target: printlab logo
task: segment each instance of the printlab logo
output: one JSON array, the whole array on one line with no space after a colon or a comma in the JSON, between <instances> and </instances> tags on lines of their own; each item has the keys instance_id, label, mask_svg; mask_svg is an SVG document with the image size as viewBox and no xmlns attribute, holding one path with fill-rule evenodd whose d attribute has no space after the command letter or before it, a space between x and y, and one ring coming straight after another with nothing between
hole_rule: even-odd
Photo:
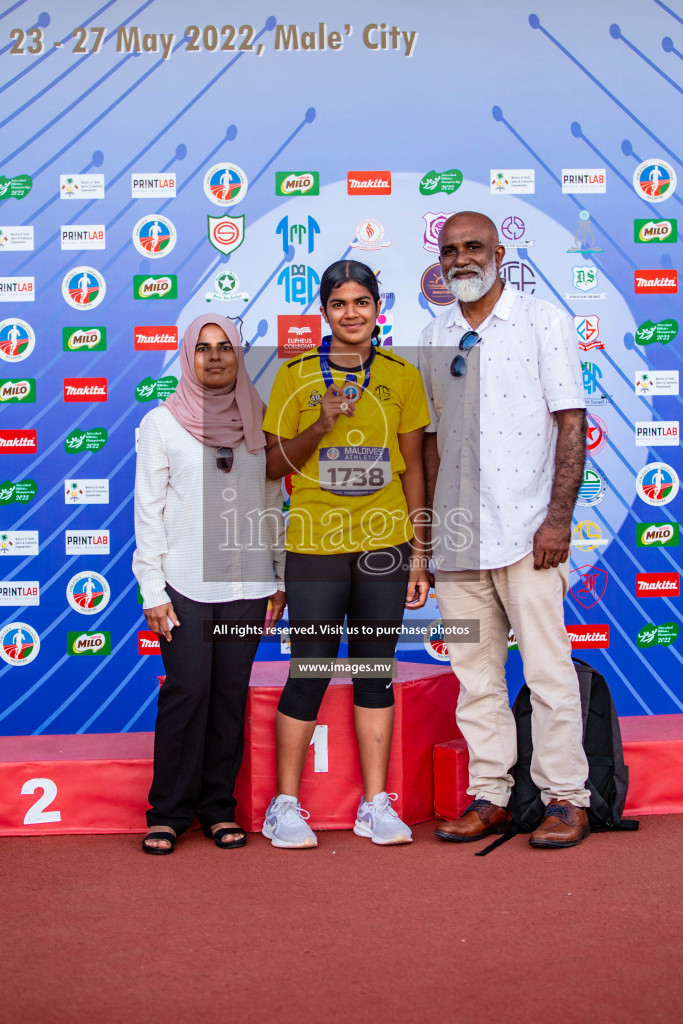
<instances>
[{"instance_id":1,"label":"printlab logo","mask_svg":"<svg viewBox=\"0 0 683 1024\"><path fill-rule=\"evenodd\" d=\"M604 570L593 566L585 565L570 571L570 591L575 600L585 609L589 609L595 606L601 599L605 592L609 574Z\"/></svg>"},{"instance_id":2,"label":"printlab logo","mask_svg":"<svg viewBox=\"0 0 683 1024\"><path fill-rule=\"evenodd\" d=\"M599 503L603 500L607 486L606 481L602 474L594 466L586 466L584 470L583 478L577 498L577 505L584 507L591 507Z\"/></svg>"},{"instance_id":3,"label":"printlab logo","mask_svg":"<svg viewBox=\"0 0 683 1024\"><path fill-rule=\"evenodd\" d=\"M37 482L31 479L21 480L23 481L12 482L7 480L0 484L0 505L4 506L15 503L25 504L33 500L37 493Z\"/></svg>"},{"instance_id":4,"label":"printlab logo","mask_svg":"<svg viewBox=\"0 0 683 1024\"><path fill-rule=\"evenodd\" d=\"M678 572L665 572L663 573L636 573L636 596L640 598L680 596L680 578Z\"/></svg>"},{"instance_id":5,"label":"printlab logo","mask_svg":"<svg viewBox=\"0 0 683 1024\"><path fill-rule=\"evenodd\" d=\"M33 429L22 430L0 429L0 454L32 454L37 453L37 431Z\"/></svg>"},{"instance_id":6,"label":"printlab logo","mask_svg":"<svg viewBox=\"0 0 683 1024\"><path fill-rule=\"evenodd\" d=\"M306 243L307 251L309 255L314 252L316 236L320 234L320 228L316 220L309 215L306 222L290 224L289 219L286 215L279 222L276 228L276 234L280 234L283 254L288 257L290 246L300 246Z\"/></svg>"},{"instance_id":7,"label":"printlab logo","mask_svg":"<svg viewBox=\"0 0 683 1024\"><path fill-rule=\"evenodd\" d=\"M12 198L20 200L30 193L32 186L32 178L27 174L20 174L10 178L4 176L0 176L0 201Z\"/></svg>"},{"instance_id":8,"label":"printlab logo","mask_svg":"<svg viewBox=\"0 0 683 1024\"><path fill-rule=\"evenodd\" d=\"M677 242L677 219L664 219L652 220L636 219L634 222L634 241L637 243L673 243Z\"/></svg>"},{"instance_id":9,"label":"printlab logo","mask_svg":"<svg viewBox=\"0 0 683 1024\"><path fill-rule=\"evenodd\" d=\"M604 344L599 337L599 317L595 315L587 316L574 316L573 319L579 338L579 350L585 352L595 349L604 349Z\"/></svg>"},{"instance_id":10,"label":"printlab logo","mask_svg":"<svg viewBox=\"0 0 683 1024\"><path fill-rule=\"evenodd\" d=\"M278 315L278 357L282 359L291 358L315 346L319 346L321 341L321 323L319 315L305 314L301 315Z\"/></svg>"},{"instance_id":11,"label":"printlab logo","mask_svg":"<svg viewBox=\"0 0 683 1024\"><path fill-rule=\"evenodd\" d=\"M635 394L643 397L669 395L679 395L679 370L660 371L652 370L650 371L635 371Z\"/></svg>"},{"instance_id":12,"label":"printlab logo","mask_svg":"<svg viewBox=\"0 0 683 1024\"><path fill-rule=\"evenodd\" d=\"M367 218L358 222L356 226L356 240L349 243L352 248L358 248L363 251L379 250L386 247L390 246L392 242L387 242L383 241L385 233L384 227L382 223L374 218Z\"/></svg>"},{"instance_id":13,"label":"printlab logo","mask_svg":"<svg viewBox=\"0 0 683 1024\"><path fill-rule=\"evenodd\" d=\"M107 655L111 653L111 635L109 631L89 632L68 631L67 650L69 655Z\"/></svg>"},{"instance_id":14,"label":"printlab logo","mask_svg":"<svg viewBox=\"0 0 683 1024\"><path fill-rule=\"evenodd\" d=\"M31 302L35 300L35 278L27 276L15 276L13 277L0 277L0 302Z\"/></svg>"},{"instance_id":15,"label":"printlab logo","mask_svg":"<svg viewBox=\"0 0 683 1024\"><path fill-rule=\"evenodd\" d=\"M606 173L604 168L597 168L593 169L562 169L562 194L586 193L606 193Z\"/></svg>"},{"instance_id":16,"label":"printlab logo","mask_svg":"<svg viewBox=\"0 0 683 1024\"><path fill-rule=\"evenodd\" d=\"M636 481L636 487L639 497L648 504L657 506L669 504L676 497L679 487L679 479L675 470L667 464L660 462L654 462L646 465L640 472Z\"/></svg>"},{"instance_id":17,"label":"printlab logo","mask_svg":"<svg viewBox=\"0 0 683 1024\"><path fill-rule=\"evenodd\" d=\"M521 169L505 170L495 169L490 171L490 194L535 194L535 171L531 169Z\"/></svg>"},{"instance_id":18,"label":"printlab logo","mask_svg":"<svg viewBox=\"0 0 683 1024\"><path fill-rule=\"evenodd\" d=\"M649 623L641 628L637 634L636 641L638 648L645 649L657 646L670 646L679 637L679 625L674 622L668 622L660 625Z\"/></svg>"},{"instance_id":19,"label":"printlab logo","mask_svg":"<svg viewBox=\"0 0 683 1024\"><path fill-rule=\"evenodd\" d=\"M22 361L30 355L35 345L35 335L32 328L26 321L16 318L11 318L0 321L0 357L7 362L15 362Z\"/></svg>"},{"instance_id":20,"label":"printlab logo","mask_svg":"<svg viewBox=\"0 0 683 1024\"><path fill-rule=\"evenodd\" d=\"M678 270L634 270L634 289L636 294L674 294L678 292Z\"/></svg>"},{"instance_id":21,"label":"printlab logo","mask_svg":"<svg viewBox=\"0 0 683 1024\"><path fill-rule=\"evenodd\" d=\"M228 271L224 271L216 276L214 280L214 292L205 292L205 299L208 303L213 300L226 302L233 301L239 301L248 302L249 298L249 293L245 291L241 291L239 287L239 279L235 273Z\"/></svg>"},{"instance_id":22,"label":"printlab logo","mask_svg":"<svg viewBox=\"0 0 683 1024\"><path fill-rule=\"evenodd\" d=\"M66 200L82 200L105 199L105 182L104 175L97 174L93 175L77 174L70 175L60 175L60 198Z\"/></svg>"},{"instance_id":23,"label":"printlab logo","mask_svg":"<svg viewBox=\"0 0 683 1024\"><path fill-rule=\"evenodd\" d=\"M435 213L429 212L424 214L422 219L425 221L425 228L423 242L423 248L430 252L437 254L439 253L439 247L438 240L439 234L445 222L453 214L449 213L443 212Z\"/></svg>"},{"instance_id":24,"label":"printlab logo","mask_svg":"<svg viewBox=\"0 0 683 1024\"><path fill-rule=\"evenodd\" d=\"M598 247L596 242L594 233L591 225L589 212L582 209L579 213L579 219L576 233L571 245L566 251L571 254L581 253L588 254L594 254L603 252L604 250Z\"/></svg>"},{"instance_id":25,"label":"printlab logo","mask_svg":"<svg viewBox=\"0 0 683 1024\"><path fill-rule=\"evenodd\" d=\"M0 606L38 606L40 603L40 588L39 581L31 581L14 580L0 583Z\"/></svg>"},{"instance_id":26,"label":"printlab logo","mask_svg":"<svg viewBox=\"0 0 683 1024\"><path fill-rule=\"evenodd\" d=\"M388 195L392 192L390 171L348 171L347 176L347 194L352 195Z\"/></svg>"},{"instance_id":27,"label":"printlab logo","mask_svg":"<svg viewBox=\"0 0 683 1024\"><path fill-rule=\"evenodd\" d=\"M572 533L572 546L578 548L581 552L585 553L593 551L602 546L606 545L609 542L603 538L599 525L589 520L584 520L577 524Z\"/></svg>"},{"instance_id":28,"label":"printlab logo","mask_svg":"<svg viewBox=\"0 0 683 1024\"><path fill-rule=\"evenodd\" d=\"M39 552L39 536L37 531L5 531L0 534L0 556L4 555L22 557L37 555Z\"/></svg>"},{"instance_id":29,"label":"printlab logo","mask_svg":"<svg viewBox=\"0 0 683 1024\"><path fill-rule=\"evenodd\" d=\"M80 266L68 271L62 282L62 293L66 302L75 309L94 308L100 304L104 298L106 291L106 286L104 278L96 269L86 266Z\"/></svg>"},{"instance_id":30,"label":"printlab logo","mask_svg":"<svg viewBox=\"0 0 683 1024\"><path fill-rule=\"evenodd\" d=\"M275 179L275 194L279 196L302 195L312 196L320 194L319 171L311 172L276 172Z\"/></svg>"},{"instance_id":31,"label":"printlab logo","mask_svg":"<svg viewBox=\"0 0 683 1024\"><path fill-rule=\"evenodd\" d=\"M134 326L134 346L135 350L145 351L164 350L177 351L179 342L178 333L178 327L174 325L167 326Z\"/></svg>"},{"instance_id":32,"label":"printlab logo","mask_svg":"<svg viewBox=\"0 0 683 1024\"><path fill-rule=\"evenodd\" d=\"M678 323L672 319L655 322L647 320L636 329L635 340L638 345L644 346L658 342L664 344L668 344L676 337L679 327Z\"/></svg>"},{"instance_id":33,"label":"printlab logo","mask_svg":"<svg viewBox=\"0 0 683 1024\"><path fill-rule=\"evenodd\" d=\"M457 191L462 184L463 180L462 172L456 168L440 172L433 170L426 173L422 178L419 184L419 192L423 195L433 195L439 193L443 193L450 195Z\"/></svg>"},{"instance_id":34,"label":"printlab logo","mask_svg":"<svg viewBox=\"0 0 683 1024\"><path fill-rule=\"evenodd\" d=\"M65 402L107 402L107 378L75 378L64 378L63 385L63 397Z\"/></svg>"},{"instance_id":35,"label":"printlab logo","mask_svg":"<svg viewBox=\"0 0 683 1024\"><path fill-rule=\"evenodd\" d=\"M177 275L158 276L152 275L134 275L134 299L174 299L178 298L177 285Z\"/></svg>"},{"instance_id":36,"label":"printlab logo","mask_svg":"<svg viewBox=\"0 0 683 1024\"><path fill-rule=\"evenodd\" d=\"M635 440L636 446L643 447L678 446L680 439L679 421L637 421L635 425Z\"/></svg>"},{"instance_id":37,"label":"printlab logo","mask_svg":"<svg viewBox=\"0 0 683 1024\"><path fill-rule=\"evenodd\" d=\"M208 235L211 245L226 256L241 246L245 236L244 215L233 217L226 216L218 218L207 215Z\"/></svg>"},{"instance_id":38,"label":"printlab logo","mask_svg":"<svg viewBox=\"0 0 683 1024\"><path fill-rule=\"evenodd\" d=\"M157 379L150 377L146 377L137 385L135 395L136 401L141 402L148 402L157 399L163 401L176 391L178 380L175 376L167 376Z\"/></svg>"},{"instance_id":39,"label":"printlab logo","mask_svg":"<svg viewBox=\"0 0 683 1024\"><path fill-rule=\"evenodd\" d=\"M27 665L37 657L40 649L40 639L38 633L29 625L23 622L12 622L3 627L0 631L0 656L5 662L13 667Z\"/></svg>"},{"instance_id":40,"label":"printlab logo","mask_svg":"<svg viewBox=\"0 0 683 1024\"><path fill-rule=\"evenodd\" d=\"M64 448L67 453L76 454L87 451L95 452L100 450L106 443L108 439L108 432L103 428L92 428L84 430L75 429L69 433L65 439Z\"/></svg>"},{"instance_id":41,"label":"printlab logo","mask_svg":"<svg viewBox=\"0 0 683 1024\"><path fill-rule=\"evenodd\" d=\"M101 612L108 605L110 598L110 589L105 577L98 573L89 571L83 571L73 576L67 585L66 594L69 605L76 611L82 614L91 615Z\"/></svg>"},{"instance_id":42,"label":"printlab logo","mask_svg":"<svg viewBox=\"0 0 683 1024\"><path fill-rule=\"evenodd\" d=\"M680 528L678 522L669 522L665 523L636 523L636 538L637 546L674 547L679 546L679 538Z\"/></svg>"},{"instance_id":43,"label":"printlab logo","mask_svg":"<svg viewBox=\"0 0 683 1024\"><path fill-rule=\"evenodd\" d=\"M536 280L534 272L531 266L525 262L513 260L503 263L500 269L500 274L509 285L524 293L534 294L536 285Z\"/></svg>"},{"instance_id":44,"label":"printlab logo","mask_svg":"<svg viewBox=\"0 0 683 1024\"><path fill-rule=\"evenodd\" d=\"M592 457L604 449L608 439L608 433L606 425L602 419L593 413L587 414L587 429L586 448L587 456Z\"/></svg>"},{"instance_id":45,"label":"printlab logo","mask_svg":"<svg viewBox=\"0 0 683 1024\"><path fill-rule=\"evenodd\" d=\"M36 390L35 379L32 378L28 379L0 379L0 404L15 403L35 403L36 399Z\"/></svg>"},{"instance_id":46,"label":"printlab logo","mask_svg":"<svg viewBox=\"0 0 683 1024\"><path fill-rule=\"evenodd\" d=\"M303 305L310 305L314 300L320 284L319 276L311 267L304 264L292 264L283 269L277 279L277 284L284 286L285 298L286 303L297 303Z\"/></svg>"},{"instance_id":47,"label":"printlab logo","mask_svg":"<svg viewBox=\"0 0 683 1024\"><path fill-rule=\"evenodd\" d=\"M158 259L168 255L174 249L177 238L176 230L173 224L168 218L158 215L147 215L142 217L136 224L132 233L132 239L137 252L152 259Z\"/></svg>"},{"instance_id":48,"label":"printlab logo","mask_svg":"<svg viewBox=\"0 0 683 1024\"><path fill-rule=\"evenodd\" d=\"M235 164L222 162L214 165L206 172L203 183L204 193L209 200L218 206L227 207L234 205L243 199L246 194L248 186L247 178L243 170Z\"/></svg>"},{"instance_id":49,"label":"printlab logo","mask_svg":"<svg viewBox=\"0 0 683 1024\"><path fill-rule=\"evenodd\" d=\"M67 352L86 351L106 351L106 327L87 327L83 328L69 327L62 327L63 351Z\"/></svg>"},{"instance_id":50,"label":"printlab logo","mask_svg":"<svg viewBox=\"0 0 683 1024\"><path fill-rule=\"evenodd\" d=\"M106 229L104 224L99 225L78 225L77 227L66 225L61 225L61 250L104 250L106 246Z\"/></svg>"},{"instance_id":51,"label":"printlab logo","mask_svg":"<svg viewBox=\"0 0 683 1024\"><path fill-rule=\"evenodd\" d=\"M110 531L106 529L91 533L82 531L74 531L66 530L65 535L65 554L70 555L88 554L93 555L108 555L110 551Z\"/></svg>"},{"instance_id":52,"label":"printlab logo","mask_svg":"<svg viewBox=\"0 0 683 1024\"><path fill-rule=\"evenodd\" d=\"M636 192L641 198L651 203L657 203L662 202L674 194L676 186L676 175L671 165L660 159L651 158L642 162L635 170L633 176L633 185Z\"/></svg>"},{"instance_id":53,"label":"printlab logo","mask_svg":"<svg viewBox=\"0 0 683 1024\"><path fill-rule=\"evenodd\" d=\"M132 173L131 178L131 195L132 199L145 198L174 198L176 194L177 179L174 172L166 172L162 175L160 174Z\"/></svg>"}]
</instances>

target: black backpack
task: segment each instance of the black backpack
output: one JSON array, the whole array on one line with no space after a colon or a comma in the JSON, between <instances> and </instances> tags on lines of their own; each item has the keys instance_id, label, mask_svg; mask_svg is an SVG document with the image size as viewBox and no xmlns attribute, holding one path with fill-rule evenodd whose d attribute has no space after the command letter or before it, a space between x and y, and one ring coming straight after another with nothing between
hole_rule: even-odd
<instances>
[{"instance_id":1,"label":"black backpack","mask_svg":"<svg viewBox=\"0 0 683 1024\"><path fill-rule=\"evenodd\" d=\"M624 762L619 722L609 688L604 677L584 661L574 658L573 662L578 676L583 720L583 744L589 767L587 785L591 798L587 812L591 831L636 830L639 826L639 821L622 818L628 787L628 767ZM525 684L519 692L512 709L517 729L517 763L511 770L514 782L508 809L512 815L512 824L503 836L476 855L481 857L516 834L531 832L542 822L545 810L539 790L531 778L530 770L533 747L531 729L531 704L529 687Z\"/></svg>"}]
</instances>

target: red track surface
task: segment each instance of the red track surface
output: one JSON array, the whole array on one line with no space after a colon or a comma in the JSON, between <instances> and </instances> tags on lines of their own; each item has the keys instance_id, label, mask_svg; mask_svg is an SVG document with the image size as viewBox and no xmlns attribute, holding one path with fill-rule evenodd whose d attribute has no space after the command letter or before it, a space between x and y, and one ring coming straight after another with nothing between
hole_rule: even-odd
<instances>
[{"instance_id":1,"label":"red track surface","mask_svg":"<svg viewBox=\"0 0 683 1024\"><path fill-rule=\"evenodd\" d=\"M639 833L594 835L578 848L562 851L532 850L521 836L484 858L472 856L483 844L451 845L432 838L433 822L417 826L413 846L381 849L347 831L321 833L317 851L276 851L262 836L251 836L246 849L222 853L197 832L182 837L172 857L143 856L137 836L10 838L0 840L3 919L0 954L3 967L2 1018L15 1024L123 1024L214 1021L295 1024L315 1022L456 1022L460 1024L644 1024L682 1020L681 942L683 874L680 870L683 816L644 817Z\"/></svg>"}]
</instances>

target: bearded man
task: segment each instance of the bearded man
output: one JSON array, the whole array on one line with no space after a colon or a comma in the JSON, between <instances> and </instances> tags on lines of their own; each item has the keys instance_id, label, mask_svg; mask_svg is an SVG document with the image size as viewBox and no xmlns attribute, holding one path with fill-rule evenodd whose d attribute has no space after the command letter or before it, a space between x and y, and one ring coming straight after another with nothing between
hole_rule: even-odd
<instances>
[{"instance_id":1,"label":"bearded man","mask_svg":"<svg viewBox=\"0 0 683 1024\"><path fill-rule=\"evenodd\" d=\"M505 672L509 628L514 631L531 694L533 747L531 777L541 792L546 814L529 839L531 846L559 848L577 845L588 833L588 766L583 748L580 696L563 615L563 601L567 591L571 520L585 462L585 405L576 333L570 316L554 305L521 292L499 278L504 252L494 223L481 213L461 212L446 220L439 235L441 277L458 301L422 332L418 360L432 416L424 438L427 492L432 511L432 548L437 594L451 665L460 685L456 719L469 748L469 794L475 799L458 820L441 824L435 833L442 839L467 843L504 830L511 817L506 809L513 781L509 771L516 761L516 728L509 704Z\"/></svg>"}]
</instances>

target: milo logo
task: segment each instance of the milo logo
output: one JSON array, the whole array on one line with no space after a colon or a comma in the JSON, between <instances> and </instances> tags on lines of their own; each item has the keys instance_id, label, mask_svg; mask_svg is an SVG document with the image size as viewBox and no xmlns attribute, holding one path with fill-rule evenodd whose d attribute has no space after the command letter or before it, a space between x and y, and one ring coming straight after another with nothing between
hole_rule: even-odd
<instances>
[{"instance_id":1,"label":"milo logo","mask_svg":"<svg viewBox=\"0 0 683 1024\"><path fill-rule=\"evenodd\" d=\"M319 172L276 172L276 194L279 195L319 195Z\"/></svg>"},{"instance_id":2,"label":"milo logo","mask_svg":"<svg viewBox=\"0 0 683 1024\"><path fill-rule=\"evenodd\" d=\"M637 533L637 546L679 546L679 523L664 523L642 524L640 523L636 525Z\"/></svg>"},{"instance_id":3,"label":"milo logo","mask_svg":"<svg viewBox=\"0 0 683 1024\"><path fill-rule=\"evenodd\" d=\"M5 403L34 403L36 399L35 379L0 379L0 402Z\"/></svg>"},{"instance_id":4,"label":"milo logo","mask_svg":"<svg viewBox=\"0 0 683 1024\"><path fill-rule=\"evenodd\" d=\"M71 655L103 655L111 653L111 641L110 632L106 631L96 632L82 632L68 631L68 654Z\"/></svg>"},{"instance_id":5,"label":"milo logo","mask_svg":"<svg viewBox=\"0 0 683 1024\"><path fill-rule=\"evenodd\" d=\"M106 327L91 327L85 328L63 327L63 351L71 352L76 351L106 351Z\"/></svg>"},{"instance_id":6,"label":"milo logo","mask_svg":"<svg viewBox=\"0 0 683 1024\"><path fill-rule=\"evenodd\" d=\"M156 399L163 401L176 390L178 383L178 379L173 376L167 376L156 380L150 377L143 379L136 388L136 400L140 402L147 402Z\"/></svg>"},{"instance_id":7,"label":"milo logo","mask_svg":"<svg viewBox=\"0 0 683 1024\"><path fill-rule=\"evenodd\" d=\"M177 275L158 276L154 275L134 275L134 299L177 299Z\"/></svg>"},{"instance_id":8,"label":"milo logo","mask_svg":"<svg viewBox=\"0 0 683 1024\"><path fill-rule=\"evenodd\" d=\"M422 195L432 195L441 192L448 194L454 193L462 184L463 180L463 176L461 171L457 169L451 169L441 172L437 172L433 170L424 175L421 180L419 186L419 190Z\"/></svg>"},{"instance_id":9,"label":"milo logo","mask_svg":"<svg viewBox=\"0 0 683 1024\"><path fill-rule=\"evenodd\" d=\"M665 242L669 242L673 243L677 241L677 222L675 219L647 220L636 219L634 222L634 241L640 243Z\"/></svg>"},{"instance_id":10,"label":"milo logo","mask_svg":"<svg viewBox=\"0 0 683 1024\"><path fill-rule=\"evenodd\" d=\"M640 325L636 331L635 340L637 344L643 346L659 342L666 344L670 343L676 336L678 332L678 323L672 319L655 322L649 320Z\"/></svg>"}]
</instances>

